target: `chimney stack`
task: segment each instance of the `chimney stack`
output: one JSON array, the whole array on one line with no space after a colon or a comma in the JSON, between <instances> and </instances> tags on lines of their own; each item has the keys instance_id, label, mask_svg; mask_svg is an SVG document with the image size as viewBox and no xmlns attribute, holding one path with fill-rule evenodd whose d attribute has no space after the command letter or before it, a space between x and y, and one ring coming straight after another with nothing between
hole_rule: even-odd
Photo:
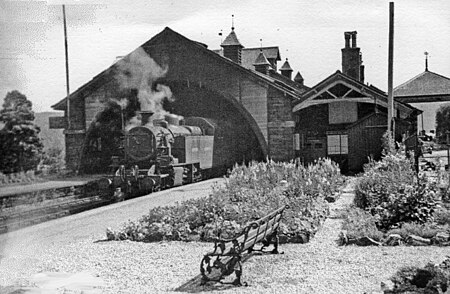
<instances>
[{"instance_id":1,"label":"chimney stack","mask_svg":"<svg viewBox=\"0 0 450 294\"><path fill-rule=\"evenodd\" d=\"M345 48L350 48L350 39L351 37L350 32L346 32L344 33L345 41Z\"/></svg>"},{"instance_id":2,"label":"chimney stack","mask_svg":"<svg viewBox=\"0 0 450 294\"><path fill-rule=\"evenodd\" d=\"M355 30L350 32L344 32L345 42L345 48L341 48L342 54L342 72L346 75L351 77L359 81L364 82L364 67L362 64L362 56L360 52L360 48L357 45L356 37L357 33ZM350 39L351 41L351 48L350 45Z\"/></svg>"},{"instance_id":3,"label":"chimney stack","mask_svg":"<svg viewBox=\"0 0 450 294\"><path fill-rule=\"evenodd\" d=\"M150 122L150 118L154 113L152 111L141 111L139 112L141 116L141 125L145 125Z\"/></svg>"},{"instance_id":4,"label":"chimney stack","mask_svg":"<svg viewBox=\"0 0 450 294\"><path fill-rule=\"evenodd\" d=\"M357 33L358 32L354 31L351 36L352 36L352 48L356 48L357 46L356 37Z\"/></svg>"}]
</instances>

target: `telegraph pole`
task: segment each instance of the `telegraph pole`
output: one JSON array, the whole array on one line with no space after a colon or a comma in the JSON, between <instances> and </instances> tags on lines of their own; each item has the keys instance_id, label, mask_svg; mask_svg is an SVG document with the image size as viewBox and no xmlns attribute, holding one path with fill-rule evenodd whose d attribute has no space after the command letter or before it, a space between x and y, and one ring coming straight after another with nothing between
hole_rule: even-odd
<instances>
[{"instance_id":1,"label":"telegraph pole","mask_svg":"<svg viewBox=\"0 0 450 294\"><path fill-rule=\"evenodd\" d=\"M393 61L394 49L393 51L394 45L394 2L389 2L389 34L388 57L388 130L391 134L394 139L395 137L394 114L393 91Z\"/></svg>"},{"instance_id":2,"label":"telegraph pole","mask_svg":"<svg viewBox=\"0 0 450 294\"><path fill-rule=\"evenodd\" d=\"M68 52L67 32L66 21L65 6L63 3L62 7L63 15L64 35L65 53L65 57L66 77L66 96L67 94L66 101L66 108L67 108L66 112L67 116L67 130L71 129L70 122L70 103L69 98L70 94L69 81L69 73Z\"/></svg>"}]
</instances>

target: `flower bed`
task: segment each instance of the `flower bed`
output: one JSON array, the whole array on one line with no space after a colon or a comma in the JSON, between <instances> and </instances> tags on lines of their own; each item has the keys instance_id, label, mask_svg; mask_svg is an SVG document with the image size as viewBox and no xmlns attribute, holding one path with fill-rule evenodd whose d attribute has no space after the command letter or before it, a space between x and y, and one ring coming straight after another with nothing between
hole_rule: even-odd
<instances>
[{"instance_id":1,"label":"flower bed","mask_svg":"<svg viewBox=\"0 0 450 294\"><path fill-rule=\"evenodd\" d=\"M229 238L240 232L243 227L249 222L260 218L279 207L287 204L291 207L284 213L284 219L280 226L280 241L305 243L316 232L329 213L328 204L325 199L336 194L343 183L343 178L337 165L326 158L306 167L297 165L293 163L276 163L272 161L261 163L252 163L247 166L236 166L231 172L224 186L214 188L212 194L207 198L185 201L174 206L158 207L152 210L137 221L130 221L124 225L122 229L115 231L107 228L107 239L112 240L128 240L150 242L165 240L182 240L186 241L195 240L208 241L219 235L224 238Z\"/></svg>"},{"instance_id":2,"label":"flower bed","mask_svg":"<svg viewBox=\"0 0 450 294\"><path fill-rule=\"evenodd\" d=\"M341 244L373 245L397 245L401 244L420 245L450 245L450 210L447 203L448 181L444 190L442 184L431 180L424 175L417 174L411 161L403 152L385 148L383 159L378 162L371 162L365 166L364 174L358 178L355 189L355 206L349 209L344 219L344 230L341 234Z\"/></svg>"}]
</instances>

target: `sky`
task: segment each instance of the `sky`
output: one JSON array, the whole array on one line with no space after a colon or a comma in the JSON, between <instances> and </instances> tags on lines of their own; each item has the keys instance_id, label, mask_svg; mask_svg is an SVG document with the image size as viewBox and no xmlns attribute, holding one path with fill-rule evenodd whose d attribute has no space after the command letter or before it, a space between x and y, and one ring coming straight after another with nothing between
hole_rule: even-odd
<instances>
[{"instance_id":1,"label":"sky","mask_svg":"<svg viewBox=\"0 0 450 294\"><path fill-rule=\"evenodd\" d=\"M19 90L33 102L33 108L35 112L52 111L51 107L66 96L66 85L62 4L66 4L66 11L69 57L70 92L74 91L114 63L116 57L128 54L167 27L174 30L190 39L206 44L209 49L219 49L221 41L230 33L233 14L236 34L244 47L279 46L282 62L287 58L295 73L300 70L307 86L313 86L341 68L341 50L344 46L344 31L358 31L357 41L362 53L365 70L366 82L387 91L388 34L389 26L389 0L311 1L302 0L282 1L252 0L205 1L201 0L173 1L165 0L59 0L33 1L0 0L0 104L8 91ZM394 2L394 86L400 85L424 71L424 51L429 52L429 70L450 78L450 0L399 0Z\"/></svg>"}]
</instances>

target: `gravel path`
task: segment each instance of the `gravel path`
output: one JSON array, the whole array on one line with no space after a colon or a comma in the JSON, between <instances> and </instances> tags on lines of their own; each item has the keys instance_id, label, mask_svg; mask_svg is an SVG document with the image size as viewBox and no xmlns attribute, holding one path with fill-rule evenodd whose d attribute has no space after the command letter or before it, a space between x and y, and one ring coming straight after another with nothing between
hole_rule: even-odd
<instances>
[{"instance_id":1,"label":"gravel path","mask_svg":"<svg viewBox=\"0 0 450 294\"><path fill-rule=\"evenodd\" d=\"M212 249L212 244L175 242L144 243L124 241L112 242L95 242L104 238L104 229L108 226L116 227L129 218L136 219L148 210L150 201L161 205L175 201L182 195L191 197L200 197L208 190L204 187L189 194L185 186L181 191L150 196L146 199L135 199L133 203L120 204L116 207L77 215L71 219L26 229L0 236L0 255L0 286L11 286L32 287L29 293L50 293L48 289L55 285L55 273L65 273L66 291L61 290L51 293L159 293L171 292L199 274L199 267L202 255ZM353 201L353 183L350 181L341 198L331 205L331 217L325 221L324 226L308 244L284 244L279 247L286 253L281 255L252 256L244 264L243 280L249 283L248 287L191 288L191 292L207 292L220 289L220 293L371 293L380 292L380 282L386 280L401 267L407 265L423 266L428 262L440 262L449 254L448 247L359 247L353 246L341 247L336 244L342 221L336 212ZM87 282L84 286L74 283L70 283L83 275ZM85 286L90 283L101 287L99 288ZM103 225L98 223L99 217L104 221Z\"/></svg>"}]
</instances>

